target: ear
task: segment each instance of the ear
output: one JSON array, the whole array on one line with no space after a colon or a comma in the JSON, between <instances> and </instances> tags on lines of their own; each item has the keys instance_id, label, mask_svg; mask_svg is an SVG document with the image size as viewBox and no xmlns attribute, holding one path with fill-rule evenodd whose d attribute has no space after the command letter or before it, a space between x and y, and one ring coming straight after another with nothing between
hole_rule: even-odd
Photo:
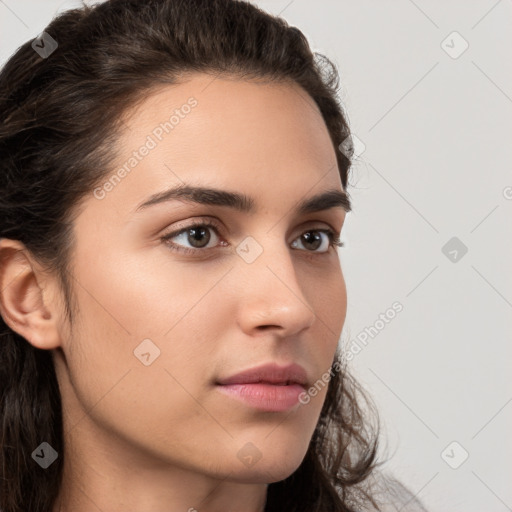
<instances>
[{"instance_id":1,"label":"ear","mask_svg":"<svg viewBox=\"0 0 512 512\"><path fill-rule=\"evenodd\" d=\"M61 339L58 327L56 303L48 286L50 282L49 278L35 261L23 243L16 240L1 238L0 243L0 313L6 323L11 329L19 334L35 347L41 349L53 349L61 346Z\"/></svg>"}]
</instances>

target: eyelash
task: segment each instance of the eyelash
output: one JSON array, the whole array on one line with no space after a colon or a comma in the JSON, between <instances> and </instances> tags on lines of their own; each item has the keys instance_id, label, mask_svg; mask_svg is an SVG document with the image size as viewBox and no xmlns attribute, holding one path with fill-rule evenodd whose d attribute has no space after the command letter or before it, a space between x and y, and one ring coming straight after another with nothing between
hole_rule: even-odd
<instances>
[{"instance_id":1,"label":"eyelash","mask_svg":"<svg viewBox=\"0 0 512 512\"><path fill-rule=\"evenodd\" d=\"M209 220L206 220L195 223L189 225L176 231L166 234L161 237L161 241L165 243L169 248L170 250L187 254L193 254L199 252L205 252L212 248L187 248L171 242L169 240L191 229L202 227L212 228L218 236L220 236L218 230L217 225ZM302 233L315 232L321 232L327 234L330 240L329 247L344 247L344 244L332 229L309 229ZM304 251L314 254L318 251ZM328 250L324 252L320 252L317 254L327 254Z\"/></svg>"}]
</instances>

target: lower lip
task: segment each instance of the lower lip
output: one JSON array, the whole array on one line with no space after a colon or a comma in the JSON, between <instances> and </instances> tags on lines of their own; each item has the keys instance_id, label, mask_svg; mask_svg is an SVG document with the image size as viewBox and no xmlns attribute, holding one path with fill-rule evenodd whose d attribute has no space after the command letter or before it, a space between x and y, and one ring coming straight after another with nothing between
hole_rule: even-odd
<instances>
[{"instance_id":1,"label":"lower lip","mask_svg":"<svg viewBox=\"0 0 512 512\"><path fill-rule=\"evenodd\" d=\"M263 411L280 412L288 410L298 403L300 394L306 390L300 384L280 385L276 385L265 383L249 383L243 384L218 385L220 391L253 407Z\"/></svg>"}]
</instances>

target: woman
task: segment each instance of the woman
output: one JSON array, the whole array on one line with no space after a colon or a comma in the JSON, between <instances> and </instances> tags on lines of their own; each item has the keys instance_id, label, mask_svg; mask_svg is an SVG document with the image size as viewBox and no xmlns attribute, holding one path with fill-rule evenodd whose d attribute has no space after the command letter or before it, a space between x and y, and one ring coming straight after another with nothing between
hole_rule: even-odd
<instances>
[{"instance_id":1,"label":"woman","mask_svg":"<svg viewBox=\"0 0 512 512\"><path fill-rule=\"evenodd\" d=\"M377 431L363 412L363 395L349 375L337 348L346 315L347 294L336 246L351 202L347 190L350 152L344 150L351 134L336 95L338 75L328 60L314 57L301 31L245 2L230 0L112 0L96 6L69 11L56 18L38 38L23 45L7 63L0 74L1 273L0 413L2 420L0 509L4 512L161 511L322 511L425 510L398 482L377 475Z\"/></svg>"}]
</instances>

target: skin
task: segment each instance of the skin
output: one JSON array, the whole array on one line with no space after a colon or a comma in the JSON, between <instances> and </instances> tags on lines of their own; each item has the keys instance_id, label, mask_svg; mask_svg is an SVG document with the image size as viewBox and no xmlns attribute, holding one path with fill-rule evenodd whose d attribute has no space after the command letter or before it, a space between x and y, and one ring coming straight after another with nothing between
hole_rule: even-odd
<instances>
[{"instance_id":1,"label":"skin","mask_svg":"<svg viewBox=\"0 0 512 512\"><path fill-rule=\"evenodd\" d=\"M215 380L267 362L298 363L306 369L310 384L318 380L331 366L346 315L347 297L339 256L325 234L320 248L300 244L302 234L322 228L341 232L346 213L340 206L300 216L292 212L299 201L330 189L342 190L333 146L315 102L296 84L249 82L194 73L186 83L156 89L125 119L126 130L119 139L118 167L124 163L168 113L194 97L199 104L101 200L88 194L73 227L77 243L72 255L71 280L80 311L72 330L66 323L62 299L56 277L45 273L21 243L3 239L0 246L5 261L2 270L2 315L9 325L36 347L52 351L63 402L66 451L63 485L54 512L124 511L263 512L268 484L285 478L298 468L305 454L325 399L326 386L306 404L284 412L260 412L217 391ZM247 194L255 200L255 213L242 213L224 206L199 205L176 199L135 212L136 207L148 197L183 182ZM209 228L210 241L194 255L174 252L160 237L201 219L216 222L218 233ZM250 264L234 250L248 236L252 236L264 251ZM147 337L160 349L160 355L146 367L133 352ZM236 454L249 442L262 457L249 467ZM171 239L185 248L194 248L186 234Z\"/></svg>"}]
</instances>

